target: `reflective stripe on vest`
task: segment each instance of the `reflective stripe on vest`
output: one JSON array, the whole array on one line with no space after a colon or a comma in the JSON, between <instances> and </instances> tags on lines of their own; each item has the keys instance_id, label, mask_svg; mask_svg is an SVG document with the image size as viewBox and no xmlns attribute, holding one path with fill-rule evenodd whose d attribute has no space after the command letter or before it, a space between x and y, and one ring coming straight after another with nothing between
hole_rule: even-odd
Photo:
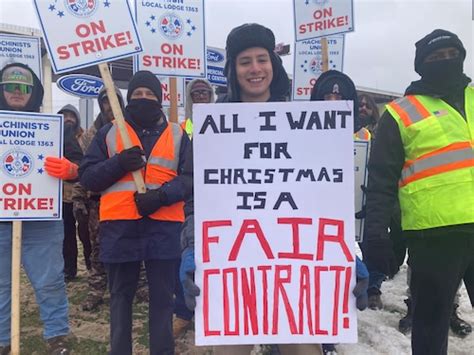
<instances>
[{"instance_id":1,"label":"reflective stripe on vest","mask_svg":"<svg viewBox=\"0 0 474 355\"><path fill-rule=\"evenodd\" d=\"M453 225L474 223L474 88L466 87L465 94L465 118L454 108L441 99L422 95L408 96L386 106L388 111L396 122L399 129L405 156L405 162L401 172L398 192L402 215L402 230L420 230Z\"/></svg>"},{"instance_id":2,"label":"reflective stripe on vest","mask_svg":"<svg viewBox=\"0 0 474 355\"><path fill-rule=\"evenodd\" d=\"M430 112L417 100L415 96L410 95L397 100L389 104L390 107L397 112L405 126L407 127L429 116L430 116Z\"/></svg>"},{"instance_id":3,"label":"reflective stripe on vest","mask_svg":"<svg viewBox=\"0 0 474 355\"><path fill-rule=\"evenodd\" d=\"M146 168L140 170L144 178L147 189L156 189L161 187L165 183L176 177L179 163L179 156L183 132L177 123L168 123L168 125L155 143L147 162ZM127 173L119 180L107 189L102 192L100 208L100 220L133 220L143 218L138 213L134 200L134 194L137 190L131 173ZM183 202L180 202L167 206L162 207L147 217L158 220L183 222L184 220ZM118 131L115 122L107 134L105 139L110 157L123 151L123 143ZM126 127L132 143L132 145L142 147L140 140L136 133L131 126L126 123Z\"/></svg>"},{"instance_id":4,"label":"reflective stripe on vest","mask_svg":"<svg viewBox=\"0 0 474 355\"><path fill-rule=\"evenodd\" d=\"M193 124L192 120L188 118L183 123L182 121L181 127L187 134L190 139L192 139L193 129Z\"/></svg>"},{"instance_id":5,"label":"reflective stripe on vest","mask_svg":"<svg viewBox=\"0 0 474 355\"><path fill-rule=\"evenodd\" d=\"M474 154L473 147L470 142L463 142L461 143L455 143L434 152L424 155L413 161L408 161L406 162L402 171L399 185L401 187L414 181L438 174L462 168L474 166Z\"/></svg>"}]
</instances>

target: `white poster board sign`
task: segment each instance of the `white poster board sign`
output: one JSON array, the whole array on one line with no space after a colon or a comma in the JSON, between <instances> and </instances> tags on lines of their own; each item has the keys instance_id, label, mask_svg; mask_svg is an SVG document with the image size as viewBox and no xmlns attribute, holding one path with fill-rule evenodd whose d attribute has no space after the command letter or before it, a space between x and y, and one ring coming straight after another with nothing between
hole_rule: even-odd
<instances>
[{"instance_id":1,"label":"white poster board sign","mask_svg":"<svg viewBox=\"0 0 474 355\"><path fill-rule=\"evenodd\" d=\"M162 76L185 77L206 77L206 60L204 16L204 0L182 0L178 1L160 0L153 1L135 1L136 20L144 45L144 51L134 59L134 70L148 70L157 75Z\"/></svg>"},{"instance_id":2,"label":"white poster board sign","mask_svg":"<svg viewBox=\"0 0 474 355\"><path fill-rule=\"evenodd\" d=\"M71 0L63 1L33 0L51 61L54 72L61 73L130 56L142 51L142 47L136 26L133 20L128 0Z\"/></svg>"},{"instance_id":3,"label":"white poster board sign","mask_svg":"<svg viewBox=\"0 0 474 355\"><path fill-rule=\"evenodd\" d=\"M162 106L165 107L169 107L170 105L170 88L169 77L159 77L158 79L160 80L163 94L162 97ZM185 88L184 79L180 78L176 80L177 84L177 106L180 107L184 107L185 97Z\"/></svg>"},{"instance_id":4,"label":"white poster board sign","mask_svg":"<svg viewBox=\"0 0 474 355\"><path fill-rule=\"evenodd\" d=\"M62 202L62 180L49 176L43 168L46 156L62 157L63 122L62 115L43 114L7 111L0 111L0 221L27 220L61 220Z\"/></svg>"},{"instance_id":5,"label":"white poster board sign","mask_svg":"<svg viewBox=\"0 0 474 355\"><path fill-rule=\"evenodd\" d=\"M201 290L196 309L196 345L288 343L348 343L357 341L357 325L355 301L352 291L355 281L353 134L352 101L333 101L329 102L200 104L194 106L194 175L196 283Z\"/></svg>"},{"instance_id":6,"label":"white poster board sign","mask_svg":"<svg viewBox=\"0 0 474 355\"><path fill-rule=\"evenodd\" d=\"M323 72L322 57L322 51L320 39L311 39L303 41L296 42L295 47L294 64L293 81L292 100L302 100L306 101L310 99L311 91L316 81ZM344 35L338 35L327 38L328 48L328 69L333 70L343 71L344 47Z\"/></svg>"},{"instance_id":7,"label":"white poster board sign","mask_svg":"<svg viewBox=\"0 0 474 355\"><path fill-rule=\"evenodd\" d=\"M5 34L0 34L0 69L11 63L21 63L29 66L41 81L42 83L42 64L40 40L38 37L24 36Z\"/></svg>"},{"instance_id":8,"label":"white poster board sign","mask_svg":"<svg viewBox=\"0 0 474 355\"><path fill-rule=\"evenodd\" d=\"M294 0L294 6L295 41L299 41L313 38L324 37L354 31L353 14L353 0Z\"/></svg>"},{"instance_id":9,"label":"white poster board sign","mask_svg":"<svg viewBox=\"0 0 474 355\"><path fill-rule=\"evenodd\" d=\"M354 141L354 159L355 181L354 185L355 193L354 191L355 203L355 211L358 212L362 210L365 203L365 195L362 190L361 186L367 186L368 176L368 161L370 149L370 141L356 140L358 141ZM355 219L355 237L357 242L362 242L363 238L364 222L365 219Z\"/></svg>"}]
</instances>

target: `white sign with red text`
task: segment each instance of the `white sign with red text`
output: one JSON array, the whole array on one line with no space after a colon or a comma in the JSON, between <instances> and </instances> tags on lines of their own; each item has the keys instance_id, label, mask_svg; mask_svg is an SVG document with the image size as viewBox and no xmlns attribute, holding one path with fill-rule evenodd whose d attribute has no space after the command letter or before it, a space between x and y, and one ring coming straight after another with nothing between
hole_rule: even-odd
<instances>
[{"instance_id":1,"label":"white sign with red text","mask_svg":"<svg viewBox=\"0 0 474 355\"><path fill-rule=\"evenodd\" d=\"M352 291L355 282L353 113L352 101L329 102L200 104L194 106L194 188L196 284L201 290L196 309L196 345L306 343L349 343L357 341L357 325L355 301Z\"/></svg>"},{"instance_id":2,"label":"white sign with red text","mask_svg":"<svg viewBox=\"0 0 474 355\"><path fill-rule=\"evenodd\" d=\"M162 76L185 77L193 78L206 76L206 57L204 15L204 0L182 0L178 1L160 0L153 1L135 1L136 19L144 45L144 52L135 57L134 66L135 71L142 70L148 70L157 75Z\"/></svg>"},{"instance_id":3,"label":"white sign with red text","mask_svg":"<svg viewBox=\"0 0 474 355\"><path fill-rule=\"evenodd\" d=\"M47 156L61 157L63 144L62 139L63 124L62 115L56 115L6 111L0 111L0 221L25 220L61 220L62 202L62 180L49 176L44 169L44 163Z\"/></svg>"},{"instance_id":4,"label":"white sign with red text","mask_svg":"<svg viewBox=\"0 0 474 355\"><path fill-rule=\"evenodd\" d=\"M309 100L312 89L316 81L323 72L322 57L322 52L320 39L310 39L304 41L296 42L295 47L294 64L293 81L292 100ZM343 70L344 48L344 35L338 35L327 38L328 48L328 69L341 71Z\"/></svg>"},{"instance_id":5,"label":"white sign with red text","mask_svg":"<svg viewBox=\"0 0 474 355\"><path fill-rule=\"evenodd\" d=\"M169 107L170 105L170 90L169 77L159 77L161 84L163 94L162 97L162 106L165 107ZM183 107L184 105L185 97L184 88L185 86L184 81L185 79L178 78L177 81L177 106L179 107Z\"/></svg>"},{"instance_id":6,"label":"white sign with red text","mask_svg":"<svg viewBox=\"0 0 474 355\"><path fill-rule=\"evenodd\" d=\"M39 37L23 36L8 34L0 34L0 68L12 63L22 63L29 66L42 82L42 64L40 38Z\"/></svg>"},{"instance_id":7,"label":"white sign with red text","mask_svg":"<svg viewBox=\"0 0 474 355\"><path fill-rule=\"evenodd\" d=\"M294 6L295 40L298 41L314 38L322 37L354 31L353 14L353 0L294 0Z\"/></svg>"},{"instance_id":8,"label":"white sign with red text","mask_svg":"<svg viewBox=\"0 0 474 355\"><path fill-rule=\"evenodd\" d=\"M59 1L33 0L51 60L54 73L61 73L133 55L142 51L142 47L137 29L135 25L129 4L127 0L75 0Z\"/></svg>"}]
</instances>

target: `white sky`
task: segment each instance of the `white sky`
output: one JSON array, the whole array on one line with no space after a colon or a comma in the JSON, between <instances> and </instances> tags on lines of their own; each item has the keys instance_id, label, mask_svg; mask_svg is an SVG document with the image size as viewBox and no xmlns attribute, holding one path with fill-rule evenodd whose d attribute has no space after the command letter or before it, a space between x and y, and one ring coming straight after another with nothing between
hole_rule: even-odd
<instances>
[{"instance_id":1,"label":"white sky","mask_svg":"<svg viewBox=\"0 0 474 355\"><path fill-rule=\"evenodd\" d=\"M414 43L428 33L437 28L450 30L459 36L467 50L467 56L464 67L466 74L472 78L474 74L473 59L473 37L474 23L472 19L472 0L354 0L354 15L355 31L346 35L344 66L344 72L354 80L356 86L360 86L402 93L412 80L417 80L418 76L414 71L413 63L415 50ZM207 45L225 48L225 39L232 28L247 22L257 22L272 29L278 42L290 43L293 52L294 33L292 0L206 0L206 33ZM31 0L0 0L0 23L4 23L39 28ZM77 104L77 99L54 89L53 96L55 110L67 103ZM291 74L293 70L293 56L284 56L284 64L287 72Z\"/></svg>"}]
</instances>

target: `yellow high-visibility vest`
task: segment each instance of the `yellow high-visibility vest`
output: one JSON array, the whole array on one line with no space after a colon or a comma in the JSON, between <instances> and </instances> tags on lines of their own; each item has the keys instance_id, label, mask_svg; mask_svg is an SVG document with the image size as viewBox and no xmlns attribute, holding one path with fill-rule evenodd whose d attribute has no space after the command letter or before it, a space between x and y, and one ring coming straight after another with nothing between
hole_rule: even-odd
<instances>
[{"instance_id":1,"label":"yellow high-visibility vest","mask_svg":"<svg viewBox=\"0 0 474 355\"><path fill-rule=\"evenodd\" d=\"M387 105L387 109L397 122L405 152L405 161L399 182L399 197L402 215L402 230L417 230L469 223L474 223L474 88L468 86L465 91L465 109L466 119L457 111L443 100L427 96L420 95L406 96Z\"/></svg>"}]
</instances>

